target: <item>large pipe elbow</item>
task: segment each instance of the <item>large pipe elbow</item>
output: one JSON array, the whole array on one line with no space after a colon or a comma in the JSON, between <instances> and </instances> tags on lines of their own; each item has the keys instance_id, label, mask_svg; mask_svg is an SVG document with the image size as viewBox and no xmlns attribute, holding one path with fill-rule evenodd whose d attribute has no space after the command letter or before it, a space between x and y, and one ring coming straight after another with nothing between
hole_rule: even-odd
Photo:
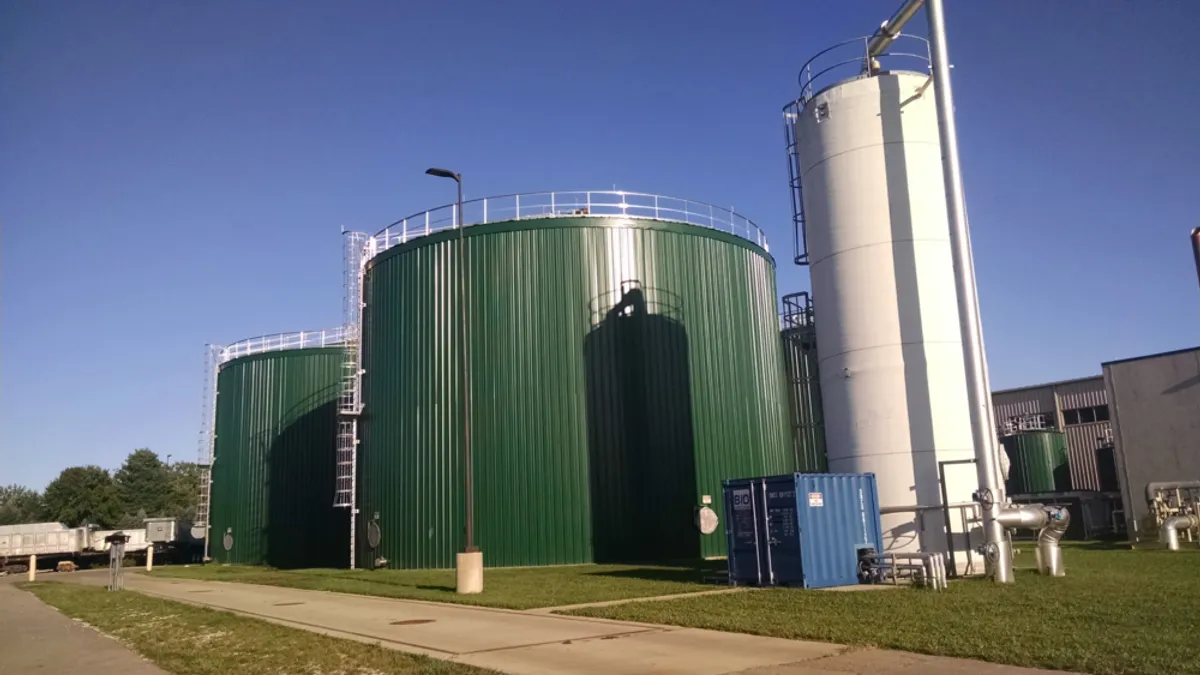
<instances>
[{"instance_id":1,"label":"large pipe elbow","mask_svg":"<svg viewBox=\"0 0 1200 675\"><path fill-rule=\"evenodd\" d=\"M1047 506L1044 510L1046 517L1046 524L1038 531L1038 543L1037 554L1039 571L1044 574L1058 577L1065 576L1060 542L1069 527L1070 519L1070 512L1065 508L1061 507Z\"/></svg>"},{"instance_id":2,"label":"large pipe elbow","mask_svg":"<svg viewBox=\"0 0 1200 675\"><path fill-rule=\"evenodd\" d=\"M1146 502L1153 503L1156 499L1158 493L1165 490L1183 489L1190 488L1200 488L1200 480L1191 480L1187 481L1165 481L1151 482L1146 485L1145 492Z\"/></svg>"},{"instance_id":3,"label":"large pipe elbow","mask_svg":"<svg viewBox=\"0 0 1200 675\"><path fill-rule=\"evenodd\" d=\"M1168 550L1175 551L1179 550L1179 529L1188 529L1200 527L1200 515L1192 515L1184 515L1171 517L1164 522L1160 529L1160 541L1164 544Z\"/></svg>"}]
</instances>

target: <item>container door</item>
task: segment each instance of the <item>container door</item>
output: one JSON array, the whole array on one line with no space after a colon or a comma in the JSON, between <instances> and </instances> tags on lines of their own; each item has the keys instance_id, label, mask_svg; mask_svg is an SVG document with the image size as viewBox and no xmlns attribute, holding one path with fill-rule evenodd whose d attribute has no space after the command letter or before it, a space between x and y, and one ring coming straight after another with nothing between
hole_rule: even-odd
<instances>
[{"instance_id":1,"label":"container door","mask_svg":"<svg viewBox=\"0 0 1200 675\"><path fill-rule=\"evenodd\" d=\"M725 489L726 520L728 551L728 561L730 578L733 583L744 583L761 584L767 581L760 551L759 515L760 511L756 497L758 493L755 482L745 482L739 484L727 485Z\"/></svg>"},{"instance_id":2,"label":"container door","mask_svg":"<svg viewBox=\"0 0 1200 675\"><path fill-rule=\"evenodd\" d=\"M796 484L793 476L761 480L759 493L765 515L764 529L766 544L764 548L767 558L766 564L772 584L800 584L804 577L801 561L800 538L796 509Z\"/></svg>"}]
</instances>

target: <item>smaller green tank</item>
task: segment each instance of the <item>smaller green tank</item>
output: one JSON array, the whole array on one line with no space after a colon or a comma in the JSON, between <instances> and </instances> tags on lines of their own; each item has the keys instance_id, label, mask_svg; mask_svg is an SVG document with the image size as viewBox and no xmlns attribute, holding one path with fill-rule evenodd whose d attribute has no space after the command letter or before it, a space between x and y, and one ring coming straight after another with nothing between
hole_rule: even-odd
<instances>
[{"instance_id":1,"label":"smaller green tank","mask_svg":"<svg viewBox=\"0 0 1200 675\"><path fill-rule=\"evenodd\" d=\"M1003 438L1003 445L1011 464L1006 490L1011 495L1063 492L1071 491L1071 487L1065 434L1057 431L1030 431Z\"/></svg>"}]
</instances>

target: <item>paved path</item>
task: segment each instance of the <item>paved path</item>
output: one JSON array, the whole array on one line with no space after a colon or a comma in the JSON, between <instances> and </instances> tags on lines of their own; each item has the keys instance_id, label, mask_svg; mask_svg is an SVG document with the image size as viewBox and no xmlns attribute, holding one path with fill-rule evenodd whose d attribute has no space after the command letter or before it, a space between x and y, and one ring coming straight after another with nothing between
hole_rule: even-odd
<instances>
[{"instance_id":1,"label":"paved path","mask_svg":"<svg viewBox=\"0 0 1200 675\"><path fill-rule=\"evenodd\" d=\"M91 675L167 675L167 673L114 640L44 604L33 595L15 588L12 578L0 579L0 675L30 675L35 674L56 675L75 672Z\"/></svg>"},{"instance_id":2,"label":"paved path","mask_svg":"<svg viewBox=\"0 0 1200 675\"><path fill-rule=\"evenodd\" d=\"M1051 672L992 665L971 661L868 649L851 649L838 645L682 628L417 601L400 600L255 585L145 577L133 574L126 576L126 588L159 597L219 608L329 635L380 644L392 648L523 675L661 674L716 675L739 673L746 675L801 675L839 673L966 675L1031 675ZM55 578L86 583L105 583L101 575L73 574Z\"/></svg>"}]
</instances>

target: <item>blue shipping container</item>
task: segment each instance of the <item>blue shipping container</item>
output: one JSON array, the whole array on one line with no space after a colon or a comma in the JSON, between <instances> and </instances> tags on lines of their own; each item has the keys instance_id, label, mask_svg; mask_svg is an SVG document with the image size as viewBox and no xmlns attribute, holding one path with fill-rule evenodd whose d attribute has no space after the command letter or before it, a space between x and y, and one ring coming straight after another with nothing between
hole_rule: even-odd
<instances>
[{"instance_id":1,"label":"blue shipping container","mask_svg":"<svg viewBox=\"0 0 1200 675\"><path fill-rule=\"evenodd\" d=\"M724 481L725 511L730 582L734 584L789 585L818 588L858 584L858 559L863 548L882 552L882 534L875 475L869 474L798 474Z\"/></svg>"}]
</instances>

